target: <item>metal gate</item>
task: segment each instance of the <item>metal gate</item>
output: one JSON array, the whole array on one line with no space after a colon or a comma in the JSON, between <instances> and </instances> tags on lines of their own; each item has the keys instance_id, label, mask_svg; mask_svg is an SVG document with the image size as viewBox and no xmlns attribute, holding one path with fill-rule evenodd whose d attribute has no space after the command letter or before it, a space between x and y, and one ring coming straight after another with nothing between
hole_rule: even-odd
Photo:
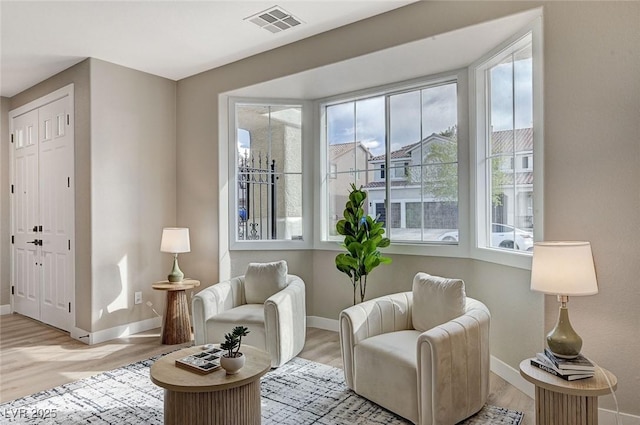
<instances>
[{"instance_id":1,"label":"metal gate","mask_svg":"<svg viewBox=\"0 0 640 425\"><path fill-rule=\"evenodd\" d=\"M276 182L278 178L276 174L276 161L258 152L257 159L255 154L245 156L240 158L238 170L238 240L250 240L277 239L277 211Z\"/></svg>"}]
</instances>

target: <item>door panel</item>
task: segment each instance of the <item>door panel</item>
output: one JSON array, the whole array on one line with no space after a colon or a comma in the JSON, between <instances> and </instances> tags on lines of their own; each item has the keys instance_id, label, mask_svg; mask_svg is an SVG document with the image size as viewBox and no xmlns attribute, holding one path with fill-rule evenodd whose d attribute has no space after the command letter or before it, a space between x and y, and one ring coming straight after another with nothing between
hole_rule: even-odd
<instances>
[{"instance_id":1,"label":"door panel","mask_svg":"<svg viewBox=\"0 0 640 425\"><path fill-rule=\"evenodd\" d=\"M40 131L41 135L39 146L40 180L40 222L42 230L39 236L42 240L41 250L43 274L43 294L41 308L41 321L63 329L69 329L70 315L68 303L71 299L73 264L70 248L70 243L73 224L73 213L74 203L70 171L73 167L73 142L70 135L66 130L66 118L68 111L68 96L42 107L39 112Z\"/></svg>"},{"instance_id":2,"label":"door panel","mask_svg":"<svg viewBox=\"0 0 640 425\"><path fill-rule=\"evenodd\" d=\"M17 312L36 319L40 319L38 268L39 270L38 246L32 242L38 238L34 228L38 223L38 111L34 110L14 118L13 122L14 140L14 170L15 176L12 209L13 207L14 237L13 252L14 264L12 275L12 282L14 286L14 308Z\"/></svg>"}]
</instances>

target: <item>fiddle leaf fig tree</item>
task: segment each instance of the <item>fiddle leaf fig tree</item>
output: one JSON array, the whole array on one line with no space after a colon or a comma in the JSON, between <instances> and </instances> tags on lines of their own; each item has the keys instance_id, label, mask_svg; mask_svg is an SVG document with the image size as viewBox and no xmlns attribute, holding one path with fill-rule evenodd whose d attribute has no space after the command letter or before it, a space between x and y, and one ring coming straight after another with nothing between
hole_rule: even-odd
<instances>
[{"instance_id":1,"label":"fiddle leaf fig tree","mask_svg":"<svg viewBox=\"0 0 640 425\"><path fill-rule=\"evenodd\" d=\"M358 188L352 182L349 198L346 204L342 219L336 224L336 229L339 234L344 236L342 247L346 249L346 252L338 254L335 259L337 269L349 276L353 287L353 304L356 305L356 295L359 290L360 302L364 301L366 292L367 278L373 269L382 264L391 264L391 259L381 255L379 248L384 248L390 246L390 239L383 236L385 231L383 222L378 221L379 216L374 218L365 214L363 206L367 196L366 192Z\"/></svg>"}]
</instances>

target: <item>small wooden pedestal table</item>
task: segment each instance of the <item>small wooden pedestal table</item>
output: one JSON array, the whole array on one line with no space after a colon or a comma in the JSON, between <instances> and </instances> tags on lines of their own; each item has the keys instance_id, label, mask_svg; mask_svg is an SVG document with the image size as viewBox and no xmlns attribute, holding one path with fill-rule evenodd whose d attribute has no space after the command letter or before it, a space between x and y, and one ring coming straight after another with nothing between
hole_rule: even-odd
<instances>
[{"instance_id":1,"label":"small wooden pedestal table","mask_svg":"<svg viewBox=\"0 0 640 425\"><path fill-rule=\"evenodd\" d=\"M153 289L167 291L167 300L164 317L161 340L162 344L171 345L184 343L191 341L191 328L189 316L187 296L185 290L191 289L200 285L200 281L191 279L185 279L179 283L171 283L168 281L163 281L155 282L152 286Z\"/></svg>"},{"instance_id":2,"label":"small wooden pedestal table","mask_svg":"<svg viewBox=\"0 0 640 425\"><path fill-rule=\"evenodd\" d=\"M613 391L617 388L617 377L610 372L602 368L596 367L595 375L589 378L572 381L566 381L547 372L530 365L530 358L521 362L519 366L521 376L535 386L536 425L598 425L598 396L609 394L611 390L604 375L608 376Z\"/></svg>"},{"instance_id":3,"label":"small wooden pedestal table","mask_svg":"<svg viewBox=\"0 0 640 425\"><path fill-rule=\"evenodd\" d=\"M240 351L246 356L246 363L236 375L227 375L225 370L221 368L204 376L175 366L175 360L202 350L202 346L191 347L167 355L161 358L152 365L150 372L151 382L165 389L164 396L164 425L261 425L260 379L271 367L270 355L265 351L243 344Z\"/></svg>"}]
</instances>

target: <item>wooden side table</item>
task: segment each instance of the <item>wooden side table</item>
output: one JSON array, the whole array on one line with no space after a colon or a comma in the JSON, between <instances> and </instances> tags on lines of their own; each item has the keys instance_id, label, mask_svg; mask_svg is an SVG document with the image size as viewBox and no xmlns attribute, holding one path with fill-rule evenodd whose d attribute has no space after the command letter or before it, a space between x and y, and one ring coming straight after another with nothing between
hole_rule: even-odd
<instances>
[{"instance_id":1,"label":"wooden side table","mask_svg":"<svg viewBox=\"0 0 640 425\"><path fill-rule=\"evenodd\" d=\"M529 358L521 362L519 366L521 376L535 385L535 395L536 425L598 425L598 396L608 394L617 388L617 377L610 372L597 366L594 377L572 381L566 381L531 365ZM610 389L604 374L609 378L612 390Z\"/></svg>"},{"instance_id":2,"label":"wooden side table","mask_svg":"<svg viewBox=\"0 0 640 425\"><path fill-rule=\"evenodd\" d=\"M185 291L196 287L200 285L200 281L191 279L185 279L179 283L171 283L165 280L156 282L152 285L153 289L167 291L167 300L163 323L161 343L168 345L181 344L191 340L191 328L189 316L187 296Z\"/></svg>"},{"instance_id":3,"label":"wooden side table","mask_svg":"<svg viewBox=\"0 0 640 425\"><path fill-rule=\"evenodd\" d=\"M271 369L271 359L268 353L260 349L243 344L241 350L247 358L245 364L237 374L229 375L221 368L206 375L202 375L176 367L175 360L200 351L202 346L192 347L168 354L157 360L150 369L150 378L153 383L164 388L164 425L261 425L261 415L260 377Z\"/></svg>"}]
</instances>

